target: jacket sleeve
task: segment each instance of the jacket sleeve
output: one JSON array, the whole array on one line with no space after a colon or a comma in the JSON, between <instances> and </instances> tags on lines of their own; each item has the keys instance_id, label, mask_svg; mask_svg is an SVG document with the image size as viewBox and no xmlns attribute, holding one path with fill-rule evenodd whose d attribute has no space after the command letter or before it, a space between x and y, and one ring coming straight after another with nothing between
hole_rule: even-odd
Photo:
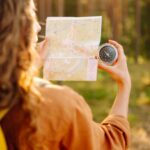
<instances>
[{"instance_id":1,"label":"jacket sleeve","mask_svg":"<svg viewBox=\"0 0 150 150\"><path fill-rule=\"evenodd\" d=\"M129 124L126 118L122 117L123 116L113 115L109 116L101 123L97 123L92 120L92 117L91 112L87 105L84 101L80 96L80 101L79 105L75 108L73 114L72 121L68 130L62 142L62 147L65 147L66 149L73 150L125 150L128 148L130 135L129 132Z\"/></svg>"}]
</instances>

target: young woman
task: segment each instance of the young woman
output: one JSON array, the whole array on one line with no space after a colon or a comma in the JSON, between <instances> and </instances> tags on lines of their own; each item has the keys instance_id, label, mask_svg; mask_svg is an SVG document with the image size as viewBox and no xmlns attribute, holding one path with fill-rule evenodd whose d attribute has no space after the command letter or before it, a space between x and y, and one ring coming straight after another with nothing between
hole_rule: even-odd
<instances>
[{"instance_id":1,"label":"young woman","mask_svg":"<svg viewBox=\"0 0 150 150\"><path fill-rule=\"evenodd\" d=\"M103 64L98 66L112 75L118 86L118 92L108 117L101 123L97 123L92 120L92 113L84 98L67 86L59 86L35 77L35 67L34 63L37 58L37 54L35 50L37 40L37 33L40 28L36 19L34 3L33 0L0 0L0 119L1 117L0 124L1 128L0 133L0 146L4 145L4 137L6 142L8 150L124 150L128 148L129 140L129 125L127 119L129 98L131 86L130 76L128 71L125 54L121 45L114 41L108 41L117 48L119 55L118 61L112 66L107 66ZM41 46L42 50L44 51L44 46ZM1 147L0 150L5 149Z\"/></svg>"}]
</instances>

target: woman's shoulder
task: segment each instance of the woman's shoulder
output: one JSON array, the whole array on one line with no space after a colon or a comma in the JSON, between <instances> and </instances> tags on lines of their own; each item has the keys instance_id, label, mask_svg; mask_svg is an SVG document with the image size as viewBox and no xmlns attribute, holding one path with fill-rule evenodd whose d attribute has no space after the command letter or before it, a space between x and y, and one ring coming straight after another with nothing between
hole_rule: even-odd
<instances>
[{"instance_id":1,"label":"woman's shoulder","mask_svg":"<svg viewBox=\"0 0 150 150\"><path fill-rule=\"evenodd\" d=\"M57 102L57 101L61 104L65 105L66 103L71 105L71 104L75 105L76 104L81 104L83 103L87 105L85 101L83 96L78 93L70 87L65 85L61 85L53 84L53 83L43 79L38 78L34 78L35 84L38 86L36 86L38 89L43 98L46 98L48 102L49 101L52 101L50 100Z\"/></svg>"},{"instance_id":2,"label":"woman's shoulder","mask_svg":"<svg viewBox=\"0 0 150 150\"><path fill-rule=\"evenodd\" d=\"M66 108L67 107L72 107L70 106L75 107L77 105L83 106L84 105L85 107L89 107L87 103L85 101L84 97L77 92L75 90L68 86L64 85L60 85L54 84L51 82L50 82L47 80L39 78L34 78L35 83L42 96L42 97L46 99L46 102L54 101L52 102L56 104L58 103L58 105L62 105Z\"/></svg>"},{"instance_id":3,"label":"woman's shoulder","mask_svg":"<svg viewBox=\"0 0 150 150\"><path fill-rule=\"evenodd\" d=\"M62 133L68 130L66 129L69 128L70 124L72 124L75 114L78 112L84 113L88 117L92 117L92 114L90 109L88 105L82 96L76 92L71 88L67 86L57 85L53 84L50 82L42 79L36 78L35 81L37 85L37 87L41 95L42 99L43 99L39 108L40 116L44 116L43 117L39 117L42 119L42 118L46 119L49 123L47 123L53 132L51 135L54 133L55 134L51 137L53 138L57 135L56 132L65 134L66 133ZM43 122L42 120L39 122Z\"/></svg>"},{"instance_id":4,"label":"woman's shoulder","mask_svg":"<svg viewBox=\"0 0 150 150\"><path fill-rule=\"evenodd\" d=\"M78 111L85 111L82 113L86 113L86 114L91 116L92 117L91 109L90 108L86 102L83 96L78 93L70 87L69 87L65 85L57 85L50 82L49 81L37 78L35 78L35 81L41 94L44 99L44 104L48 106L51 109L57 108L55 109L58 113L61 112L62 116L64 113L64 115L69 116L72 118L72 116L70 116L70 113L71 111L72 113Z\"/></svg>"}]
</instances>

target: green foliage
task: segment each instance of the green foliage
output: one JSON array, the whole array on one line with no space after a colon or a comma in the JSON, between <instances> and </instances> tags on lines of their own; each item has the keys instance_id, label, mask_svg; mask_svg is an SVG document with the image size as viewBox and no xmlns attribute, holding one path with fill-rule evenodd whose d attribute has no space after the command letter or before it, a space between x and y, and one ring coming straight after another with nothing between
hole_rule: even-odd
<instances>
[{"instance_id":1,"label":"green foliage","mask_svg":"<svg viewBox=\"0 0 150 150\"><path fill-rule=\"evenodd\" d=\"M150 1L148 0L143 0L142 3L143 1L142 6L142 10L141 25L141 42L142 46L141 44L141 50L142 48L141 52L146 58L150 58L150 18L149 14L150 10Z\"/></svg>"}]
</instances>

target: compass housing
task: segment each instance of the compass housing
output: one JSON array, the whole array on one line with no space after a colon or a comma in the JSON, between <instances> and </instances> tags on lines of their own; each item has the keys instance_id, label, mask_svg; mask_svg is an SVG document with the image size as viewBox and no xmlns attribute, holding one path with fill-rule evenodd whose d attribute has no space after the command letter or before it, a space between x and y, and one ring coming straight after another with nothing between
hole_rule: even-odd
<instances>
[{"instance_id":1,"label":"compass housing","mask_svg":"<svg viewBox=\"0 0 150 150\"><path fill-rule=\"evenodd\" d=\"M104 43L106 44L102 44L99 48L99 50L98 57L99 55L99 60L108 65L113 65L116 60L117 60L118 56L118 52L116 48L111 44L108 43Z\"/></svg>"}]
</instances>

